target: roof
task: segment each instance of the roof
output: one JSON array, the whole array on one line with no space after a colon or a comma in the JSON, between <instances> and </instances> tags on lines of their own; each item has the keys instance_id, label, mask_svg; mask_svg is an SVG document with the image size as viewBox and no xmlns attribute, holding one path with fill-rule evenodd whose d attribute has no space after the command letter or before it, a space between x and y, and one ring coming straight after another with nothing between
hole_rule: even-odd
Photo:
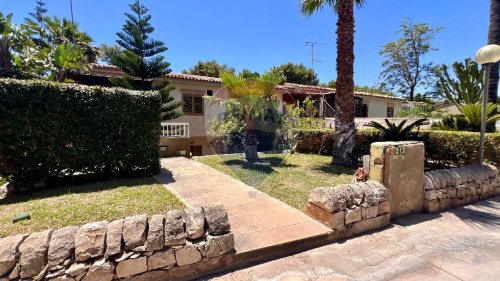
<instances>
[{"instance_id":1,"label":"roof","mask_svg":"<svg viewBox=\"0 0 500 281\"><path fill-rule=\"evenodd\" d=\"M276 90L281 90L290 93L308 95L322 95L335 93L335 89L326 87L307 85L292 83L286 83L276 86ZM90 64L90 75L109 77L116 77L125 74L117 67L112 65L96 64ZM197 81L215 83L222 83L221 78L214 77L177 73L170 73L165 76L172 79ZM354 96L369 96L403 101L406 99L398 97L381 94L355 91Z\"/></svg>"}]
</instances>

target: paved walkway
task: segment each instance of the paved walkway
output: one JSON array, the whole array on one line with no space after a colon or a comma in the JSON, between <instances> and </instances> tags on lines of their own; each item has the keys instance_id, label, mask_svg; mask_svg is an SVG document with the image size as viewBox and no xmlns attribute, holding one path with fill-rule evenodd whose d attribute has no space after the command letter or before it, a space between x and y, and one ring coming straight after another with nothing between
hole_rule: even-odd
<instances>
[{"instance_id":1,"label":"paved walkway","mask_svg":"<svg viewBox=\"0 0 500 281\"><path fill-rule=\"evenodd\" d=\"M342 242L333 244L233 272L212 279L217 281L234 280L244 281L249 280L291 280L295 281L308 280L461 280L500 280L500 196L492 199L464 207L456 208L444 213L431 215L425 214L414 215L396 220L387 229Z\"/></svg>"},{"instance_id":2,"label":"paved walkway","mask_svg":"<svg viewBox=\"0 0 500 281\"><path fill-rule=\"evenodd\" d=\"M161 160L162 167L172 174L165 171L155 178L162 183L182 201L189 206L201 205L213 202L221 202L227 209L231 225L231 229L235 236L236 249L239 255L268 249L269 253L269 247L283 246L289 243L300 243L307 239L324 240L331 230L303 213L229 176L196 161L181 157L179 158L169 158Z\"/></svg>"}]
</instances>

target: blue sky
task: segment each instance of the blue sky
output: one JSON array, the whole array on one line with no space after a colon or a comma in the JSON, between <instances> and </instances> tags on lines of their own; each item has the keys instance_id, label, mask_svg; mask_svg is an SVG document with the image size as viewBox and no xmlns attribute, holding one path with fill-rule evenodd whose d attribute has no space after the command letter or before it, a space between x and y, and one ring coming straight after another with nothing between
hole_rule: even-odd
<instances>
[{"instance_id":1,"label":"blue sky","mask_svg":"<svg viewBox=\"0 0 500 281\"><path fill-rule=\"evenodd\" d=\"M336 78L335 63L335 30L336 16L328 9L309 17L300 16L297 0L219 0L215 1L143 0L143 4L148 7L153 17L152 22L156 29L154 37L163 40L169 49L166 55L173 71L179 72L193 65L199 60L216 60L234 67L239 70L245 67L262 73L272 67L289 61L310 65L310 48L305 45L305 41L315 41L329 44L316 48L316 58L323 63L314 65L321 81L326 82ZM438 51L425 58L434 62L447 64L473 56L480 47L486 44L488 27L489 0L367 0L365 6L355 11L356 23L355 46L355 84L373 86L378 82L382 59L378 52L384 44L397 38L396 30L405 18L410 18L415 22L427 22L432 27L444 27L433 42ZM128 11L128 5L133 0L73 0L75 17L81 28L90 34L98 45L103 43L112 44L116 39L115 33L119 31L124 21L123 13ZM14 13L15 22L20 22L33 8L35 0L0 0L0 11L4 13ZM50 14L69 17L69 0L45 0Z\"/></svg>"}]
</instances>

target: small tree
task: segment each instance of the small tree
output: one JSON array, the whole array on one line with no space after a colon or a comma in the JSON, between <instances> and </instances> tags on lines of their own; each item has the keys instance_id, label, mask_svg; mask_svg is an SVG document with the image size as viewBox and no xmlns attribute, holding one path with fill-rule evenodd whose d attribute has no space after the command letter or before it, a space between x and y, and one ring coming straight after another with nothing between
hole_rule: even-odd
<instances>
[{"instance_id":1,"label":"small tree","mask_svg":"<svg viewBox=\"0 0 500 281\"><path fill-rule=\"evenodd\" d=\"M36 4L34 12L30 12L29 15L32 18L25 18L26 23L27 22L32 22L38 24L42 29L44 28L44 24L45 14L49 11L45 8L46 4L43 0L36 0Z\"/></svg>"},{"instance_id":2,"label":"small tree","mask_svg":"<svg viewBox=\"0 0 500 281\"><path fill-rule=\"evenodd\" d=\"M270 73L275 76L282 76L284 81L288 83L294 83L308 85L319 85L319 81L317 73L312 68L308 68L303 64L295 64L291 62L277 66L271 68L269 72Z\"/></svg>"},{"instance_id":3,"label":"small tree","mask_svg":"<svg viewBox=\"0 0 500 281\"><path fill-rule=\"evenodd\" d=\"M436 75L438 79L436 86L438 94L445 99L453 103L458 107L463 104L472 104L480 101L483 90L484 67L479 67L477 63L470 59L466 59L465 63L455 62L452 66L455 75L455 79L449 74L447 65L440 65L436 70Z\"/></svg>"},{"instance_id":4,"label":"small tree","mask_svg":"<svg viewBox=\"0 0 500 281\"><path fill-rule=\"evenodd\" d=\"M183 104L180 102L175 102L173 97L170 96L170 91L174 89L170 82L163 77L170 72L169 64L161 54L168 49L163 42L150 38L150 34L154 32L154 28L150 23L151 17L148 13L148 9L140 4L140 0L136 0L133 4L129 5L132 13L125 13L127 20L123 26L122 31L116 34L120 38L115 42L125 50L113 54L111 58L111 63L121 69L125 73L124 77L111 79L113 84L120 87L137 90L159 90L162 98L162 120L169 120L177 117L181 114L175 110Z\"/></svg>"},{"instance_id":5,"label":"small tree","mask_svg":"<svg viewBox=\"0 0 500 281\"><path fill-rule=\"evenodd\" d=\"M431 41L441 28L430 28L427 23L421 23L413 24L411 20L407 19L402 23L399 33L403 36L396 41L387 43L379 53L386 58L382 64L383 70L379 77L384 78L392 89L408 95L409 100L414 100L415 92L416 88L422 86L426 87L432 82L432 63L428 63L424 62L424 56L432 51L438 50L431 47Z\"/></svg>"},{"instance_id":6,"label":"small tree","mask_svg":"<svg viewBox=\"0 0 500 281\"><path fill-rule=\"evenodd\" d=\"M220 77L220 75L224 72L226 72L235 73L235 69L226 65L227 64L220 64L216 62L218 61L213 60L211 61L205 61L207 62L200 61L194 66L191 68L187 70L183 70L182 73L196 75L214 77Z\"/></svg>"}]
</instances>

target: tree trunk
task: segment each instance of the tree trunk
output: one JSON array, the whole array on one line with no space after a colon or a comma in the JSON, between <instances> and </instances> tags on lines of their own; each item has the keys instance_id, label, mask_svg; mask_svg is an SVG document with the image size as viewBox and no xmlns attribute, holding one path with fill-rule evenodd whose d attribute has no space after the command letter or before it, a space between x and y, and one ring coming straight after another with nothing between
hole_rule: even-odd
<instances>
[{"instance_id":1,"label":"tree trunk","mask_svg":"<svg viewBox=\"0 0 500 281\"><path fill-rule=\"evenodd\" d=\"M338 165L351 166L355 165L355 156L354 152L356 144L355 132L356 132L354 120L355 116L354 111L354 83L353 79L354 67L354 7L353 0L338 0L337 13L338 11L337 32L337 77L335 103L335 127L333 157L333 163Z\"/></svg>"},{"instance_id":2,"label":"tree trunk","mask_svg":"<svg viewBox=\"0 0 500 281\"><path fill-rule=\"evenodd\" d=\"M488 38L488 44L495 44L500 45L500 0L490 0L490 18ZM497 103L498 99L499 68L500 64L498 62L490 66L490 72L488 94L488 102ZM494 121L491 125L487 126L488 131L495 131L495 125Z\"/></svg>"},{"instance_id":3,"label":"tree trunk","mask_svg":"<svg viewBox=\"0 0 500 281\"><path fill-rule=\"evenodd\" d=\"M250 118L249 117L246 123L246 131L244 141L244 148L245 158L247 162L253 163L258 161L259 160L258 153L258 147L257 149L258 143L257 136L256 132L254 128L254 121Z\"/></svg>"},{"instance_id":4,"label":"tree trunk","mask_svg":"<svg viewBox=\"0 0 500 281\"><path fill-rule=\"evenodd\" d=\"M13 66L12 61L12 57L10 51L9 45L7 41L5 40L0 40L0 69L6 70L10 70L12 67Z\"/></svg>"}]
</instances>

